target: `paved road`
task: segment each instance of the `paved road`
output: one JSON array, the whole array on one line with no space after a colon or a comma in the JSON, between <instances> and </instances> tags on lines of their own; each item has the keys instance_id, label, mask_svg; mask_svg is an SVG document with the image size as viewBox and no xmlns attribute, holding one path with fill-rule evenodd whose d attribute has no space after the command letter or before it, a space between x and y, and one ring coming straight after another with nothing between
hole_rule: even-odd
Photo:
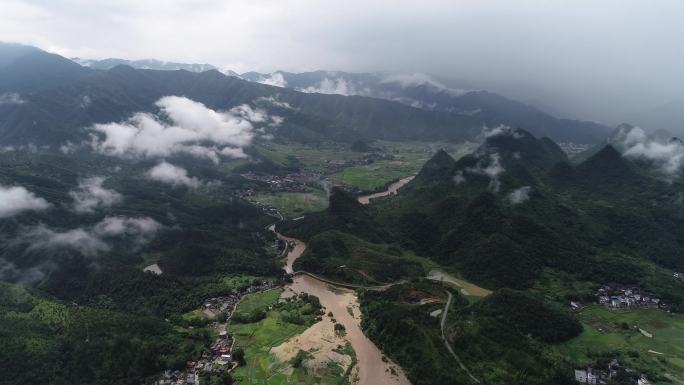
<instances>
[{"instance_id":1,"label":"paved road","mask_svg":"<svg viewBox=\"0 0 684 385\"><path fill-rule=\"evenodd\" d=\"M402 280L394 282L381 285L365 285L346 283L331 280L314 274L303 270L299 270L292 273L292 275L298 275L302 274L307 275L313 278L322 282L327 283L331 285L351 289L363 289L381 291L385 290L393 286L408 282L406 280Z\"/></svg>"},{"instance_id":2,"label":"paved road","mask_svg":"<svg viewBox=\"0 0 684 385\"><path fill-rule=\"evenodd\" d=\"M448 296L446 304L442 313L442 316L440 324L442 338L446 347L451 354L455 359L461 368L465 371L472 381L478 384L482 384L469 370L463 363L459 356L455 353L448 341L445 334L445 323L447 316L448 311L450 308L452 300L452 294L446 290L445 292Z\"/></svg>"}]
</instances>

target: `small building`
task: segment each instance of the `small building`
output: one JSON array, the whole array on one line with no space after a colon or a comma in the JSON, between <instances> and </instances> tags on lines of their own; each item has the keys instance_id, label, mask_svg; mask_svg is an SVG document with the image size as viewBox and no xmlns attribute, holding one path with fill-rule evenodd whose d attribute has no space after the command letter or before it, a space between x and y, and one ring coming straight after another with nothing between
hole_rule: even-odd
<instances>
[{"instance_id":1,"label":"small building","mask_svg":"<svg viewBox=\"0 0 684 385\"><path fill-rule=\"evenodd\" d=\"M575 380L580 383L582 384L586 384L587 382L587 371L585 370L580 370L576 369L574 370L575 376Z\"/></svg>"},{"instance_id":2,"label":"small building","mask_svg":"<svg viewBox=\"0 0 684 385\"><path fill-rule=\"evenodd\" d=\"M593 372L589 371L587 371L587 384L592 385L597 385L597 377Z\"/></svg>"}]
</instances>

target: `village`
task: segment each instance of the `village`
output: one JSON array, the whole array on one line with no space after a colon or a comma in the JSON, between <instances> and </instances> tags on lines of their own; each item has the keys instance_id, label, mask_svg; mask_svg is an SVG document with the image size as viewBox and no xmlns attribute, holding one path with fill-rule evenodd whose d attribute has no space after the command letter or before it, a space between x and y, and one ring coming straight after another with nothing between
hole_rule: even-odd
<instances>
[{"instance_id":1,"label":"village","mask_svg":"<svg viewBox=\"0 0 684 385\"><path fill-rule=\"evenodd\" d=\"M614 285L603 285L595 292L596 303L607 307L611 309L660 309L668 311L666 304L662 302L660 298L656 297L652 294L637 287L632 286ZM570 307L572 311L581 311L584 307L582 303L578 301L570 301Z\"/></svg>"},{"instance_id":2,"label":"village","mask_svg":"<svg viewBox=\"0 0 684 385\"><path fill-rule=\"evenodd\" d=\"M304 193L312 191L311 186L319 184L323 182L325 178L322 174L310 171L299 171L299 172L282 175L264 175L251 172L242 174L240 175L244 178L250 180L262 182L268 185L269 191L274 192L297 192ZM244 195L247 196L254 195L256 192L252 190L246 190Z\"/></svg>"},{"instance_id":3,"label":"village","mask_svg":"<svg viewBox=\"0 0 684 385\"><path fill-rule=\"evenodd\" d=\"M651 293L645 291L637 287L628 287L617 285L603 285L596 293L598 303L611 308L651 308L656 309L661 308L665 309L665 304Z\"/></svg>"},{"instance_id":4,"label":"village","mask_svg":"<svg viewBox=\"0 0 684 385\"><path fill-rule=\"evenodd\" d=\"M249 180L262 182L266 184L270 192L280 192L307 193L312 191L312 186L322 186L331 184L328 176L339 172L347 168L356 166L369 165L380 160L390 160L395 159L393 155L380 152L375 152L356 159L322 159L316 170L309 169L302 167L297 172L293 172L282 175L276 175L253 172L249 172L241 174L242 177ZM253 189L248 189L242 192L242 197L255 196L257 192ZM324 171L318 171L319 168Z\"/></svg>"},{"instance_id":5,"label":"village","mask_svg":"<svg viewBox=\"0 0 684 385\"><path fill-rule=\"evenodd\" d=\"M234 341L226 329L231 316L237 305L244 296L253 293L262 292L272 289L277 286L268 280L259 284L247 287L236 293L224 296L210 298L205 301L201 310L206 314L214 319L211 326L218 336L202 354L197 361L188 361L184 370L166 371L162 374L161 378L156 381L154 385L198 385L200 373L218 373L233 370L238 364L233 353L233 345ZM229 314L222 323L219 314Z\"/></svg>"},{"instance_id":6,"label":"village","mask_svg":"<svg viewBox=\"0 0 684 385\"><path fill-rule=\"evenodd\" d=\"M593 367L583 368L574 370L575 379L577 383L589 385L601 385L608 384L611 379L616 377L621 370L626 373L633 373L629 368L621 368L621 367L617 359L613 359L604 368ZM645 377L635 377L633 380L633 385L650 385L650 383Z\"/></svg>"}]
</instances>

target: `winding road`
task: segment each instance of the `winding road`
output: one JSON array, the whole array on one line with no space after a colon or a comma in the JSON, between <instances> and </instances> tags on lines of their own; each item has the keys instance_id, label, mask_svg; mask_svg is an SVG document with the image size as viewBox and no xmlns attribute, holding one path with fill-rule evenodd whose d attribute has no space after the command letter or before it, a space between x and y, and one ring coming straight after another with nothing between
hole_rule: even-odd
<instances>
[{"instance_id":1,"label":"winding road","mask_svg":"<svg viewBox=\"0 0 684 385\"><path fill-rule=\"evenodd\" d=\"M470 378L474 382L478 384L482 384L470 371L465 365L460 358L455 352L449 343L446 337L445 330L445 323L447 316L447 314L450 308L452 300L452 295L449 291L445 291L448 297L447 301L443 310L441 319L440 323L441 333L442 338L445 345L448 350L455 359L460 367Z\"/></svg>"}]
</instances>

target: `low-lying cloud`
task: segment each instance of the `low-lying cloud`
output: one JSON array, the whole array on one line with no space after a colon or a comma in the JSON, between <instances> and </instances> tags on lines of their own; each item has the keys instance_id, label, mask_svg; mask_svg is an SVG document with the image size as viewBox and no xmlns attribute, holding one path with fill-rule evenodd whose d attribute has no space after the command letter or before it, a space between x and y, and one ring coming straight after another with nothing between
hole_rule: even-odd
<instances>
[{"instance_id":1,"label":"low-lying cloud","mask_svg":"<svg viewBox=\"0 0 684 385\"><path fill-rule=\"evenodd\" d=\"M81 227L64 231L55 230L41 224L23 233L18 242L30 245L26 251L66 249L75 250L88 257L95 257L101 253L111 250L112 246L109 242L117 238L126 239L130 246L138 247L148 242L163 226L149 217L136 218L126 217L108 217L88 228Z\"/></svg>"},{"instance_id":2,"label":"low-lying cloud","mask_svg":"<svg viewBox=\"0 0 684 385\"><path fill-rule=\"evenodd\" d=\"M466 172L486 176L490 179L489 189L493 192L498 192L500 188L500 184L499 175L506 171L500 163L500 157L498 153L491 153L486 156L481 156L478 162L475 166L466 168Z\"/></svg>"},{"instance_id":3,"label":"low-lying cloud","mask_svg":"<svg viewBox=\"0 0 684 385\"><path fill-rule=\"evenodd\" d=\"M653 162L656 167L666 174L672 175L680 171L684 163L684 143L677 139L666 140L649 137L644 130L638 127L624 126L614 136L613 141L622 152L625 157L636 159L645 159Z\"/></svg>"},{"instance_id":4,"label":"low-lying cloud","mask_svg":"<svg viewBox=\"0 0 684 385\"><path fill-rule=\"evenodd\" d=\"M23 187L19 186L10 186L8 187L0 185L0 218L6 218L14 216L26 211L41 211L49 208L50 204L44 199L37 196Z\"/></svg>"},{"instance_id":5,"label":"low-lying cloud","mask_svg":"<svg viewBox=\"0 0 684 385\"><path fill-rule=\"evenodd\" d=\"M17 93L4 93L0 94L0 105L5 104L21 104L25 103L25 100Z\"/></svg>"},{"instance_id":6,"label":"low-lying cloud","mask_svg":"<svg viewBox=\"0 0 684 385\"><path fill-rule=\"evenodd\" d=\"M381 81L383 83L393 83L405 88L424 86L430 86L455 96L459 96L468 92L469 90L452 88L446 86L440 82L437 81L428 75L423 73L413 73L411 74L398 74L385 76Z\"/></svg>"},{"instance_id":7,"label":"low-lying cloud","mask_svg":"<svg viewBox=\"0 0 684 385\"><path fill-rule=\"evenodd\" d=\"M510 203L514 205L524 203L530 199L530 193L532 189L530 186L524 186L514 190L505 197Z\"/></svg>"},{"instance_id":8,"label":"low-lying cloud","mask_svg":"<svg viewBox=\"0 0 684 385\"><path fill-rule=\"evenodd\" d=\"M96 124L89 129L93 132L90 145L98 152L106 155L133 158L162 158L177 154L188 154L196 157L208 159L218 164L221 157L232 158L243 158L247 156L241 149L250 145L258 126L276 126L282 123L282 118L270 116L266 111L253 108L246 104L235 107L223 112L217 112L200 103L184 97L174 96L166 96L156 102L162 113L158 116L144 112L136 113L126 121L119 123Z\"/></svg>"},{"instance_id":9,"label":"low-lying cloud","mask_svg":"<svg viewBox=\"0 0 684 385\"><path fill-rule=\"evenodd\" d=\"M193 188L200 187L200 182L197 178L189 177L187 172L184 168L173 165L165 161L163 161L148 171L147 174L148 178L160 182L177 186L187 186Z\"/></svg>"},{"instance_id":10,"label":"low-lying cloud","mask_svg":"<svg viewBox=\"0 0 684 385\"><path fill-rule=\"evenodd\" d=\"M260 97L254 100L256 101L254 102L266 104L285 109L294 110L294 108L288 103L283 101L277 100L279 99L273 96L268 96L270 97ZM273 116L272 119L279 118L281 118L277 116Z\"/></svg>"},{"instance_id":11,"label":"low-lying cloud","mask_svg":"<svg viewBox=\"0 0 684 385\"><path fill-rule=\"evenodd\" d=\"M310 93L331 94L335 94L347 96L356 95L370 95L371 91L367 88L360 88L351 81L348 81L343 78L337 78L331 79L326 77L315 85L296 89L301 92Z\"/></svg>"},{"instance_id":12,"label":"low-lying cloud","mask_svg":"<svg viewBox=\"0 0 684 385\"><path fill-rule=\"evenodd\" d=\"M286 87L288 83L287 82L284 77L280 72L275 72L271 74L263 77L256 81L259 83L278 87Z\"/></svg>"},{"instance_id":13,"label":"low-lying cloud","mask_svg":"<svg viewBox=\"0 0 684 385\"><path fill-rule=\"evenodd\" d=\"M506 125L498 125L500 126L493 127L483 126L481 136L486 139L491 137L503 135L513 136L516 139L520 139L525 136L517 130L510 127Z\"/></svg>"},{"instance_id":14,"label":"low-lying cloud","mask_svg":"<svg viewBox=\"0 0 684 385\"><path fill-rule=\"evenodd\" d=\"M122 201L124 196L114 190L106 189L103 185L105 177L93 177L79 181L78 188L68 193L73 198L73 209L78 213L93 213L96 209L101 208L109 207Z\"/></svg>"}]
</instances>

